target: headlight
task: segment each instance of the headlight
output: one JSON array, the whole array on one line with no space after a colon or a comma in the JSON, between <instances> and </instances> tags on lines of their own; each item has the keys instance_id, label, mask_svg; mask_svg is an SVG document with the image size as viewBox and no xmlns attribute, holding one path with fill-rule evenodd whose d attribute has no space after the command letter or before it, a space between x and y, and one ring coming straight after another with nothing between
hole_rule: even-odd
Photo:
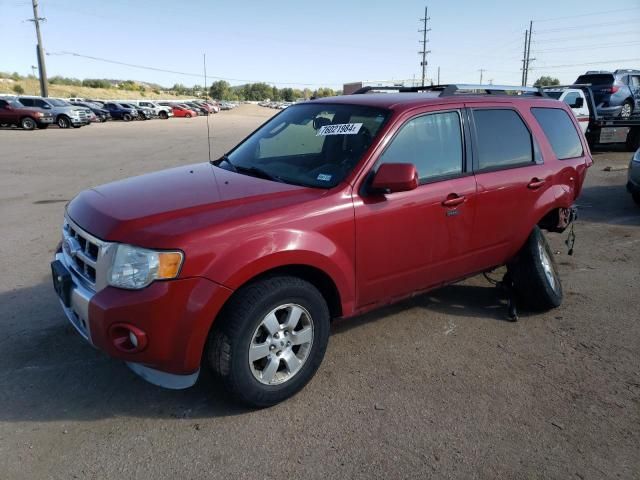
<instances>
[{"instance_id":1,"label":"headlight","mask_svg":"<svg viewBox=\"0 0 640 480\"><path fill-rule=\"evenodd\" d=\"M141 289L147 286L155 280L175 278L179 272L184 258L182 252L174 251L155 251L124 244L118 244L113 259L113 263L108 274L108 281L111 286L127 289Z\"/></svg>"}]
</instances>

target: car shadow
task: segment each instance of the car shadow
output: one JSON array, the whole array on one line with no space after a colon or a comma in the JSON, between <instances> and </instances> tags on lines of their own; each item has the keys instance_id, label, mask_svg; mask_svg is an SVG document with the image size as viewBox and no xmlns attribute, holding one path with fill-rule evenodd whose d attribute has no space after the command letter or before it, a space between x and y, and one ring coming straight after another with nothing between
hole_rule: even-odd
<instances>
[{"instance_id":1,"label":"car shadow","mask_svg":"<svg viewBox=\"0 0 640 480\"><path fill-rule=\"evenodd\" d=\"M130 371L124 363L108 357L85 342L68 322L62 311L49 281L46 277L37 286L20 288L0 294L0 315L3 325L3 335L0 341L0 421L22 421L91 420L122 416L149 418L174 418L189 419L223 417L245 414L251 410L238 405L229 399L218 380L204 372L195 387L184 390L168 390L149 384ZM332 335L339 335L365 324L377 321L409 309L419 308L448 315L457 315L501 321L506 321L506 302L503 295L495 287L458 284L443 288L355 318L336 321L332 327Z\"/></svg>"},{"instance_id":2,"label":"car shadow","mask_svg":"<svg viewBox=\"0 0 640 480\"><path fill-rule=\"evenodd\" d=\"M381 308L353 318L336 320L332 326L332 334L341 334L363 325L385 319L411 309L421 309L428 313L435 313L497 321L512 322L507 317L507 298L506 293L488 283L486 286L463 283L450 285L446 287L419 295L392 305ZM519 310L518 315L523 318L529 316L529 312Z\"/></svg>"}]
</instances>

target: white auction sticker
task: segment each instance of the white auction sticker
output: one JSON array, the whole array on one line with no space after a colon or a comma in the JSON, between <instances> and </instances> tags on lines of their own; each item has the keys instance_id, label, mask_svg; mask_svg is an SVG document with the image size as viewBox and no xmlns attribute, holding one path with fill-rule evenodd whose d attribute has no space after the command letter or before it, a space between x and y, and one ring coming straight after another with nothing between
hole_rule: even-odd
<instances>
[{"instance_id":1,"label":"white auction sticker","mask_svg":"<svg viewBox=\"0 0 640 480\"><path fill-rule=\"evenodd\" d=\"M324 126L319 129L316 136L341 135L353 135L358 133L363 124L361 123L350 123L346 124L333 124Z\"/></svg>"}]
</instances>

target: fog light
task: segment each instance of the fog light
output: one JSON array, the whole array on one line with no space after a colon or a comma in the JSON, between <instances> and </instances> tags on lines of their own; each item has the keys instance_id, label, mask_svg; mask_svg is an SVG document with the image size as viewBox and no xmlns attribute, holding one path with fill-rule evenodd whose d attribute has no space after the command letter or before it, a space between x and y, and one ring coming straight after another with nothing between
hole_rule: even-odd
<instances>
[{"instance_id":1,"label":"fog light","mask_svg":"<svg viewBox=\"0 0 640 480\"><path fill-rule=\"evenodd\" d=\"M127 324L120 323L118 324L113 324L109 330L109 335L115 348L124 353L137 353L143 351L147 344L147 336L145 332L135 326Z\"/></svg>"},{"instance_id":2,"label":"fog light","mask_svg":"<svg viewBox=\"0 0 640 480\"><path fill-rule=\"evenodd\" d=\"M129 333L129 339L132 345L137 348L138 346L138 340L134 333L131 330Z\"/></svg>"}]
</instances>

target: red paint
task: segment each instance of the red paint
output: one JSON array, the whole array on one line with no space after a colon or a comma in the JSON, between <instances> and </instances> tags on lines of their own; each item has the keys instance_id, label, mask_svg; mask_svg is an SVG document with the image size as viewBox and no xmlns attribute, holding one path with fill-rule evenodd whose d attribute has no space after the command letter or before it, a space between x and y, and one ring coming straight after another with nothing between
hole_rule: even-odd
<instances>
[{"instance_id":1,"label":"red paint","mask_svg":"<svg viewBox=\"0 0 640 480\"><path fill-rule=\"evenodd\" d=\"M365 104L391 109L392 115L360 162L343 183L330 190L294 186L241 175L206 164L186 166L111 183L81 193L69 205L68 214L80 226L101 239L152 248L182 250L186 257L178 280L153 283L141 291L127 291L109 287L97 293L90 305L93 342L111 355L173 373L192 373L199 367L207 335L223 305L237 288L270 269L299 265L318 269L331 279L338 291L342 315L347 317L506 263L520 248L534 226L551 210L572 205L580 192L591 157L577 120L570 114L583 143L584 156L559 162L529 109L535 106L556 107L571 112L564 103L549 99L469 96L429 98L422 94L370 94L323 99L318 102ZM516 109L536 139L545 163L497 171L473 174L417 186L410 166L389 171L387 181L400 179L412 189L389 194L367 193L364 185L379 155L401 125L416 114L489 105ZM111 324L131 324L146 333L149 339L143 352L127 353L116 349L108 334Z\"/></svg>"},{"instance_id":2,"label":"red paint","mask_svg":"<svg viewBox=\"0 0 640 480\"><path fill-rule=\"evenodd\" d=\"M172 111L175 117L196 117L199 115L195 111L178 106L172 106Z\"/></svg>"}]
</instances>

